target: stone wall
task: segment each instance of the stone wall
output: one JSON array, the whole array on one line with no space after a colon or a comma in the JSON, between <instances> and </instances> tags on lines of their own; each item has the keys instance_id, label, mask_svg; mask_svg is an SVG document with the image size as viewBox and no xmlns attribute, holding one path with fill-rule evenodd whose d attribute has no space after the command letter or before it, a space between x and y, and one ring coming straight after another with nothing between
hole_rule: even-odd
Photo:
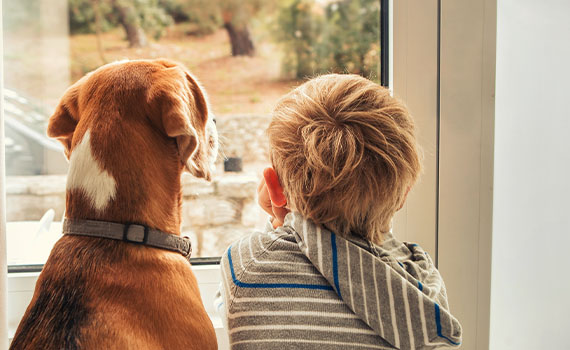
<instances>
[{"instance_id":1,"label":"stone wall","mask_svg":"<svg viewBox=\"0 0 570 350\"><path fill-rule=\"evenodd\" d=\"M215 178L211 183L188 176L183 177L183 190L184 196L182 232L192 238L196 256L220 256L231 243L256 229L262 228L269 216L261 210L257 204L255 195L259 181L261 175L232 174L226 173L223 175Z\"/></svg>"},{"instance_id":2,"label":"stone wall","mask_svg":"<svg viewBox=\"0 0 570 350\"><path fill-rule=\"evenodd\" d=\"M256 165L261 163L268 164L268 142L266 134L266 130L270 120L270 115L222 115L217 117L217 127L219 135L220 151L220 156L218 161L222 162L224 157L242 157L245 170L257 170Z\"/></svg>"},{"instance_id":3,"label":"stone wall","mask_svg":"<svg viewBox=\"0 0 570 350\"><path fill-rule=\"evenodd\" d=\"M256 228L262 228L268 216L257 206L255 196L259 179L257 175L223 173L209 182L197 179L185 173L182 178L183 188L183 202L182 213L183 217L182 234L191 237L193 244L193 256L220 256L227 247L238 238L250 233ZM61 220L65 205L65 175L50 175L43 176L7 177L7 221L32 221L39 220L48 209L55 209L55 220Z\"/></svg>"}]
</instances>

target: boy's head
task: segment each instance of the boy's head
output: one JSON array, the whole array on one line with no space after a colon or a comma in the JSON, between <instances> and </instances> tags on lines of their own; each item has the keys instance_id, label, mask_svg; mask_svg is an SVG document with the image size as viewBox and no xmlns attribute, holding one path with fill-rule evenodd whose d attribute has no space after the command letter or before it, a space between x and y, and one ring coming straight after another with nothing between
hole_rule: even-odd
<instances>
[{"instance_id":1,"label":"boy's head","mask_svg":"<svg viewBox=\"0 0 570 350\"><path fill-rule=\"evenodd\" d=\"M406 108L398 101L391 97L388 90L360 76L331 74L315 78L303 84L282 98L276 107L268 131L271 159L291 208L317 223L322 224L340 235L356 234L373 241L380 241L383 233L389 230L392 217L404 203L407 192L417 179L421 168L419 152L415 137L414 124Z\"/></svg>"}]
</instances>

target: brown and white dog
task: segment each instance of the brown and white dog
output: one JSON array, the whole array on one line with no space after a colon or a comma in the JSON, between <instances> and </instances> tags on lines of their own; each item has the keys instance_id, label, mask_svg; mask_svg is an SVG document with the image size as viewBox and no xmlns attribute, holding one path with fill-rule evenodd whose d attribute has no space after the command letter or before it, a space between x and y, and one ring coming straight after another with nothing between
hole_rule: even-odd
<instances>
[{"instance_id":1,"label":"brown and white dog","mask_svg":"<svg viewBox=\"0 0 570 350\"><path fill-rule=\"evenodd\" d=\"M165 60L136 60L108 64L88 74L68 89L49 122L48 135L62 142L70 162L66 194L66 216L71 219L83 219L122 223L138 223L179 236L181 220L181 174L186 167L195 176L209 179L217 151L217 133L204 93L195 79L181 65ZM11 344L11 349L201 349L217 349L215 331L202 303L196 279L186 258L179 253L110 239L65 235L56 244L38 279L35 292Z\"/></svg>"}]
</instances>

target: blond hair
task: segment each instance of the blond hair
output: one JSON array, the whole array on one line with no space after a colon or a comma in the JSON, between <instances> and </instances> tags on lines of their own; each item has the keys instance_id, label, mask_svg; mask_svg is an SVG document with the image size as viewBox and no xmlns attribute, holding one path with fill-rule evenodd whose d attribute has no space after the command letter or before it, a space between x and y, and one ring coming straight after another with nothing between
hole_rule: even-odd
<instances>
[{"instance_id":1,"label":"blond hair","mask_svg":"<svg viewBox=\"0 0 570 350\"><path fill-rule=\"evenodd\" d=\"M408 190L416 181L421 170L419 149L416 143L414 122L403 104L391 96L388 90L362 77L355 75L328 74L310 80L283 97L276 106L268 130L271 161L279 177L290 207L318 224L322 224L336 233L345 236L356 234L374 242L381 242L383 233L389 231L393 215L403 204Z\"/></svg>"}]
</instances>

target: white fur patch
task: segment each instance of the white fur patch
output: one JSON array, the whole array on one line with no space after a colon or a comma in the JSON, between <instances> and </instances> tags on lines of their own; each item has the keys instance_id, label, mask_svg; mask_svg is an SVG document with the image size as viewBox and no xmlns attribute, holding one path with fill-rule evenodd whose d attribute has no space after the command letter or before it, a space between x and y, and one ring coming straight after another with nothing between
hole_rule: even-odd
<instances>
[{"instance_id":1,"label":"white fur patch","mask_svg":"<svg viewBox=\"0 0 570 350\"><path fill-rule=\"evenodd\" d=\"M217 158L219 144L218 139L218 135L217 131L216 126L213 120L213 114L210 114L210 117L206 125L206 138L209 142L209 138L212 138L213 144L211 147L209 144L205 146L205 150L208 164L207 165L211 174L215 172L216 167L215 162ZM189 172L193 173L191 169L195 169L198 172L202 172L206 169L201 169L201 167L197 164L193 158L194 155L200 145L199 143L196 148L196 149L186 162L186 167Z\"/></svg>"},{"instance_id":2,"label":"white fur patch","mask_svg":"<svg viewBox=\"0 0 570 350\"><path fill-rule=\"evenodd\" d=\"M117 185L115 180L109 172L103 169L94 157L91 149L90 136L89 130L84 135L82 140L73 150L70 157L70 165L67 180L67 190L81 189L89 199L93 208L100 211L104 209L110 201L114 199L117 191Z\"/></svg>"}]
</instances>

